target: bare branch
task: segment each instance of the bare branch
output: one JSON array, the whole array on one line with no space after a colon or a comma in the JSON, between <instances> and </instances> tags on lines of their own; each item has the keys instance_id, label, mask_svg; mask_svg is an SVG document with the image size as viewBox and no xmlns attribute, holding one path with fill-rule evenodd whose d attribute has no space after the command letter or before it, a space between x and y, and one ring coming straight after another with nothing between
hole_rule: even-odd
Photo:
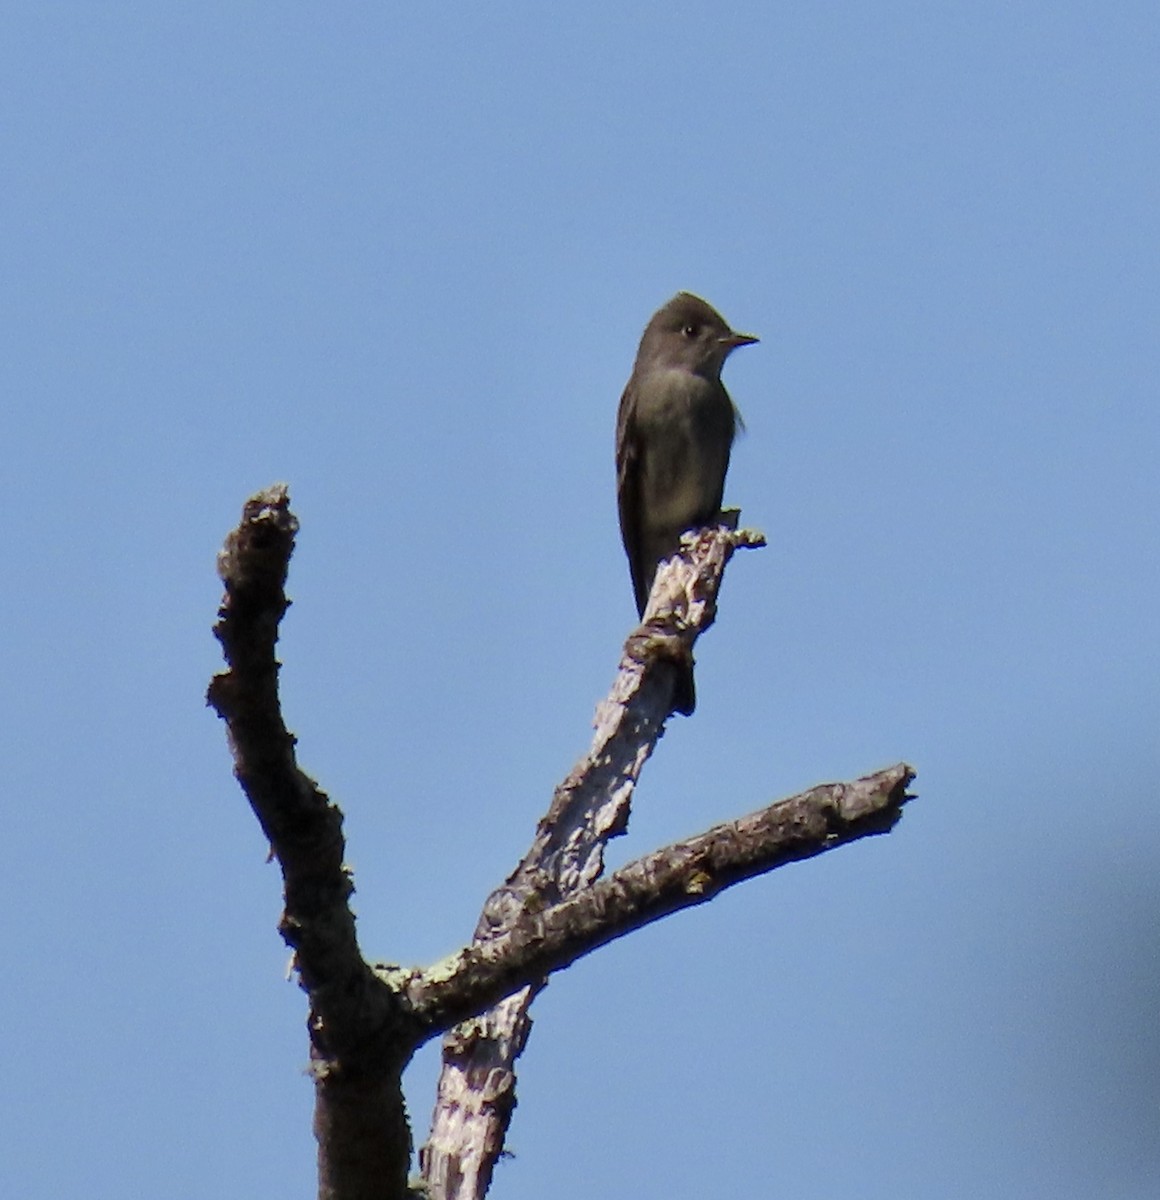
<instances>
[{"instance_id":1,"label":"bare branch","mask_svg":"<svg viewBox=\"0 0 1160 1200\"><path fill-rule=\"evenodd\" d=\"M900 819L914 771L904 763L852 782L822 785L639 858L552 908L529 910L504 934L476 943L430 969L414 972L404 987L415 1018L434 1034L521 985L566 967L587 953L676 911L707 902L723 890L790 862L811 857L864 837L888 832Z\"/></svg>"},{"instance_id":2,"label":"bare branch","mask_svg":"<svg viewBox=\"0 0 1160 1200\"><path fill-rule=\"evenodd\" d=\"M320 1196L325 1200L384 1200L405 1195L411 1140L402 1100L400 1074L416 1042L399 999L368 967L359 951L349 900L354 885L345 865L341 812L296 764L293 735L286 729L278 700L276 646L279 622L290 604L283 589L298 526L284 485L276 485L246 502L241 523L229 536L219 557L219 572L226 589L215 629L229 668L212 680L207 699L227 723L237 776L282 868L286 906L278 928L294 952L301 983L309 997L312 1071L316 1085L315 1131L319 1141Z\"/></svg>"},{"instance_id":3,"label":"bare branch","mask_svg":"<svg viewBox=\"0 0 1160 1200\"><path fill-rule=\"evenodd\" d=\"M605 844L627 826L632 791L673 707L678 680L697 636L713 622L721 574L734 549L763 543L726 518L720 527L685 536L678 555L658 571L645 621L626 642L613 692L598 708L591 750L560 785L524 859L485 905L471 946L428 970L367 965L357 944L340 811L296 763L294 738L281 718L275 650L280 622L289 605L283 588L297 528L284 485L253 496L218 559L226 591L215 629L229 668L211 682L208 699L227 723L236 773L282 869L286 904L279 929L289 945L310 1004L311 1065L316 1088L315 1129L319 1144L319 1194L322 1200L403 1200L412 1146L401 1093L401 1072L419 1043L462 1021L446 1039L436 1118L421 1160L430 1200L482 1200L500 1152L515 1100L513 1065L531 1028L527 1010L549 975L606 942L772 868L890 828L898 820L912 772L903 764L851 784L828 784L640 859L600 882Z\"/></svg>"},{"instance_id":4,"label":"bare branch","mask_svg":"<svg viewBox=\"0 0 1160 1200\"><path fill-rule=\"evenodd\" d=\"M477 943L514 929L526 912L552 907L598 879L603 869L603 848L609 839L624 832L628 822L632 792L674 706L679 675L672 662L691 655L695 640L715 619L717 597L724 569L736 549L764 545L762 534L737 528L737 512L722 513L721 525L685 535L679 553L658 570L643 624L629 635L611 694L597 707L594 739L588 752L559 787L526 855L504 884L487 899L475 933ZM492 1010L454 1030L444 1040L442 1068L430 1135L420 1154L422 1174L431 1200L483 1200L516 1103L514 1064L530 1033L529 1009L543 979L506 998Z\"/></svg>"}]
</instances>

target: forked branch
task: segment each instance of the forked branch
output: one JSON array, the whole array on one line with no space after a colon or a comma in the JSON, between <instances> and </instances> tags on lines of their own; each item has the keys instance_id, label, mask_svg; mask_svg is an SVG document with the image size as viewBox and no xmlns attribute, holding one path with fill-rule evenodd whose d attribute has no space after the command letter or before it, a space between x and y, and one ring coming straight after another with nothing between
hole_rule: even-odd
<instances>
[{"instance_id":1,"label":"forked branch","mask_svg":"<svg viewBox=\"0 0 1160 1200\"><path fill-rule=\"evenodd\" d=\"M228 667L210 683L209 701L227 723L236 773L282 870L286 905L280 925L311 1007L309 1023L321 1200L403 1200L412 1141L402 1099L401 1072L419 1044L448 1030L432 1134L420 1157L429 1200L480 1200L487 1188L515 1104L514 1063L527 1038L529 1004L551 974L613 939L775 867L893 827L901 812L913 772L904 763L848 784L826 784L645 856L602 879L604 846L626 828L635 784L672 710L678 662L713 620L723 568L736 548L761 544L761 536L737 529L734 519L684 538L680 554L659 570L644 623L627 640L612 693L598 708L593 746L556 791L525 858L486 902L472 943L429 969L369 964L357 944L340 810L296 764L295 740L281 717L275 652L280 622L288 607L284 583L297 529L284 485L253 496L218 559L225 592L216 629Z\"/></svg>"}]
</instances>

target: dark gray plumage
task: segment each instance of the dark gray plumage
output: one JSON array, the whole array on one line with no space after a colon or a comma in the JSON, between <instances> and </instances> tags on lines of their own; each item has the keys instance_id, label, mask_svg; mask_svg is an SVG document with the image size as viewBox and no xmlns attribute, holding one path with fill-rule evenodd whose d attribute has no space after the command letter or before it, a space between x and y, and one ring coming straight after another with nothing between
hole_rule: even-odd
<instances>
[{"instance_id":1,"label":"dark gray plumage","mask_svg":"<svg viewBox=\"0 0 1160 1200\"><path fill-rule=\"evenodd\" d=\"M711 523L720 511L727 467L739 416L719 376L732 349L758 341L751 335L736 333L706 301L682 291L654 314L644 331L633 369L619 405L616 445L620 529L630 568L638 614L643 615L659 561L675 553L682 532ZM679 689L676 711L692 711L694 697L691 665L686 690Z\"/></svg>"}]
</instances>

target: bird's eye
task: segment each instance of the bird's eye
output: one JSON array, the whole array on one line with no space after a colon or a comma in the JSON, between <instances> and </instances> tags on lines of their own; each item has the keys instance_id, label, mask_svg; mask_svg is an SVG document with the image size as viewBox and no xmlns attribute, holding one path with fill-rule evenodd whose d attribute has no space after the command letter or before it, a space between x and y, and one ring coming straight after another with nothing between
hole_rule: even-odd
<instances>
[{"instance_id":1,"label":"bird's eye","mask_svg":"<svg viewBox=\"0 0 1160 1200\"><path fill-rule=\"evenodd\" d=\"M687 338L692 339L696 337L700 331L700 327L696 323L691 323L684 326L681 333Z\"/></svg>"}]
</instances>

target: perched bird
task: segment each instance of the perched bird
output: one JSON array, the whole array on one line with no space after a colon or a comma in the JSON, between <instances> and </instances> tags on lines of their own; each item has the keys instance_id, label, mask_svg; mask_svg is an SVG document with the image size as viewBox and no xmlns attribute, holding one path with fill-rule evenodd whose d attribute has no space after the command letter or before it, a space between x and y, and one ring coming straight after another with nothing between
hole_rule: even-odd
<instances>
[{"instance_id":1,"label":"perched bird","mask_svg":"<svg viewBox=\"0 0 1160 1200\"><path fill-rule=\"evenodd\" d=\"M731 447L740 417L719 376L725 361L734 348L756 342L757 337L734 332L717 311L701 298L681 291L653 315L643 334L634 365L619 405L616 444L618 503L621 533L629 564L638 614L643 616L659 562L676 552L681 533L713 522L720 510ZM678 687L676 711L692 713L695 701L691 662Z\"/></svg>"}]
</instances>

